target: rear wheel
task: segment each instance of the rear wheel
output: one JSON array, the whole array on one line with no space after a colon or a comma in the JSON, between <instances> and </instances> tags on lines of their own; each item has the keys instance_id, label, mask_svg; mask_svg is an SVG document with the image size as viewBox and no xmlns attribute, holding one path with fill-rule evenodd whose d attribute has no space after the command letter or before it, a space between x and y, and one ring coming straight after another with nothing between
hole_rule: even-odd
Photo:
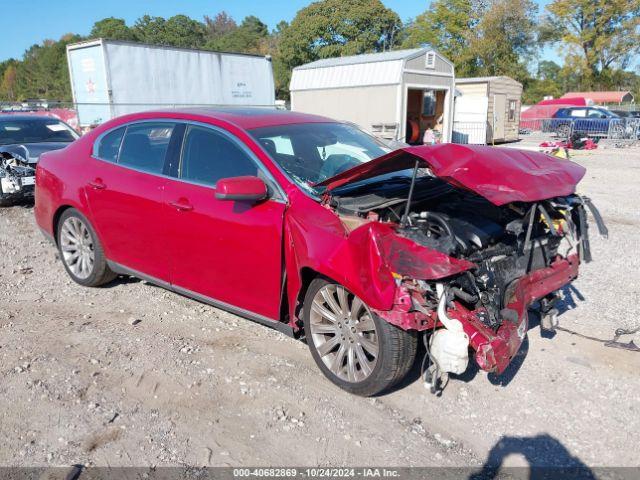
<instances>
[{"instance_id":1,"label":"rear wheel","mask_svg":"<svg viewBox=\"0 0 640 480\"><path fill-rule=\"evenodd\" d=\"M108 267L101 244L89 222L81 213L74 209L67 209L62 215L58 223L57 242L61 258L65 268L72 279L83 286L97 287L112 280L117 276Z\"/></svg>"},{"instance_id":2,"label":"rear wheel","mask_svg":"<svg viewBox=\"0 0 640 480\"><path fill-rule=\"evenodd\" d=\"M415 358L417 349L417 333L402 330L388 323L372 313L362 301L339 284L318 278L311 283L304 299L304 330L311 353L317 365L328 379L346 391L363 396L371 396L386 390L404 378L411 367Z\"/></svg>"}]
</instances>

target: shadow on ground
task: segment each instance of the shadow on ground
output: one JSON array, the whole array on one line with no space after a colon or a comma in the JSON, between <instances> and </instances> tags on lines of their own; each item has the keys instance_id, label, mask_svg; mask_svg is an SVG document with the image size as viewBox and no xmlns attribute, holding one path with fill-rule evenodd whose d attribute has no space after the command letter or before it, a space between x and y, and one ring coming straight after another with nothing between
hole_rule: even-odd
<instances>
[{"instance_id":1,"label":"shadow on ground","mask_svg":"<svg viewBox=\"0 0 640 480\"><path fill-rule=\"evenodd\" d=\"M527 478L533 480L559 479L568 480L588 480L597 478L593 471L577 457L573 456L559 440L547 434L542 434L537 436L527 437L517 437L507 436L500 439L491 449L481 470L471 475L468 480L487 480L502 477L502 474L507 474L507 478ZM528 466L503 468L506 458L512 455L523 456Z\"/></svg>"}]
</instances>

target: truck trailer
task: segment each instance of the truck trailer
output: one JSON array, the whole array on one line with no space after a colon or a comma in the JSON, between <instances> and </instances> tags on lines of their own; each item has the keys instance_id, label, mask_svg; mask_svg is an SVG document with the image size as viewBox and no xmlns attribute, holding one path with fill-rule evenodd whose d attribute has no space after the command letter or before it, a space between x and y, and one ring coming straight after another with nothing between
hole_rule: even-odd
<instances>
[{"instance_id":1,"label":"truck trailer","mask_svg":"<svg viewBox=\"0 0 640 480\"><path fill-rule=\"evenodd\" d=\"M92 127L112 118L129 113L165 107L205 106L216 105L273 107L275 103L275 92L271 57L265 56L216 52L101 39L67 45L67 56L73 100L77 107L80 127Z\"/></svg>"}]
</instances>

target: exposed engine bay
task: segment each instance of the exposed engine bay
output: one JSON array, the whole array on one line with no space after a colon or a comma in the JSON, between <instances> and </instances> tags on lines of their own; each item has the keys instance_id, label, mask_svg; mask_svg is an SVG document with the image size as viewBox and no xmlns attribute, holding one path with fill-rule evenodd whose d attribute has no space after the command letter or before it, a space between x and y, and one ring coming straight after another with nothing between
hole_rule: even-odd
<instances>
[{"instance_id":1,"label":"exposed engine bay","mask_svg":"<svg viewBox=\"0 0 640 480\"><path fill-rule=\"evenodd\" d=\"M19 147L15 147L0 149L0 200L9 198L15 196L29 196L33 195L35 182L35 164L30 163L27 159L28 155L25 148L24 155L19 151Z\"/></svg>"},{"instance_id":2,"label":"exposed engine bay","mask_svg":"<svg viewBox=\"0 0 640 480\"><path fill-rule=\"evenodd\" d=\"M381 182L347 186L333 192L328 202L347 226L354 228L363 222L376 221L394 224L396 233L422 246L471 263L475 267L453 276L435 281L417 278L396 279L399 287L406 289L412 302L412 311L421 313L433 319L429 326L433 334L427 348L433 361L443 371L462 373L467 367L466 356L473 329L467 327L467 321L476 322L486 338L500 337L503 325L520 338L516 350L526 331L526 310L531 300L538 300L542 315L553 315L555 302L559 299L557 292L545 292L541 299L532 294L523 294L522 280L543 271L551 277L560 259L576 258L576 275L579 260L591 261L587 219L587 209L591 212L601 234L607 236L607 230L598 211L589 199L575 194L533 202L513 202L499 206L471 191L453 186L424 169L415 178L412 190L408 176L392 176ZM501 366L492 358L477 359L480 366L491 371L503 371L510 357ZM569 276L563 279L563 285L574 279ZM436 324L446 327L436 331ZM476 345L476 351L482 350L482 345Z\"/></svg>"}]
</instances>

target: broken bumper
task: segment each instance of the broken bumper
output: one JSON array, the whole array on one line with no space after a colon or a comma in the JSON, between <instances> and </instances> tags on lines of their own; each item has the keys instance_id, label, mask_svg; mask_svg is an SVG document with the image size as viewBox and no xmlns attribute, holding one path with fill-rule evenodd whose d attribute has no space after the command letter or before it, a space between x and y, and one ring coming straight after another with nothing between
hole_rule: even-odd
<instances>
[{"instance_id":1,"label":"broken bumper","mask_svg":"<svg viewBox=\"0 0 640 480\"><path fill-rule=\"evenodd\" d=\"M458 302L453 302L453 308L447 309L447 315L462 322L464 332L468 335L470 344L475 352L475 358L480 368L489 372L502 373L519 349L528 329L528 316L527 311L531 303L557 290L574 280L578 276L579 260L577 253L564 258L558 257L549 267L537 270L518 279L509 290L509 298L503 311L503 321L499 328L495 331L487 327L479 318L479 311L468 310ZM425 330L432 328L437 319L435 312L430 316L420 312L412 311L412 301L410 292L405 291L399 294L394 310L374 312L391 323L405 329Z\"/></svg>"}]
</instances>

